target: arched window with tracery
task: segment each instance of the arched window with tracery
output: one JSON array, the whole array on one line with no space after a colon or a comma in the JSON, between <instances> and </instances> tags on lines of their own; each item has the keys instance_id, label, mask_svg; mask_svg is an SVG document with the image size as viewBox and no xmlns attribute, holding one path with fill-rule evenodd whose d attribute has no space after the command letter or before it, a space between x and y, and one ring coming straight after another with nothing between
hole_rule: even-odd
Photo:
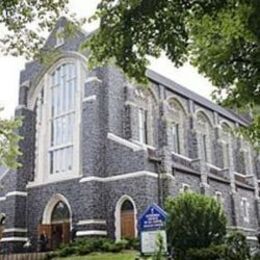
<instances>
[{"instance_id":1,"label":"arched window with tracery","mask_svg":"<svg viewBox=\"0 0 260 260\"><path fill-rule=\"evenodd\" d=\"M145 144L153 146L155 145L156 133L155 129L156 125L156 118L158 109L157 108L157 103L154 95L150 89L148 88L137 88L135 91L135 97L137 108L137 141L143 144Z\"/></svg>"},{"instance_id":2,"label":"arched window with tracery","mask_svg":"<svg viewBox=\"0 0 260 260\"><path fill-rule=\"evenodd\" d=\"M177 99L173 98L168 101L168 102L170 110L167 117L168 117L168 143L172 152L179 154L185 155L186 154L185 143L185 133L186 125L185 127L186 121L186 113L182 105Z\"/></svg>"},{"instance_id":3,"label":"arched window with tracery","mask_svg":"<svg viewBox=\"0 0 260 260\"><path fill-rule=\"evenodd\" d=\"M35 182L42 183L60 180L66 178L68 179L79 175L79 159L78 155L79 145L79 137L80 125L76 122L79 122L81 114L81 93L86 75L86 69L81 61L73 57L65 57L56 62L42 77L31 96L31 105L34 109L36 116L35 169Z\"/></svg>"},{"instance_id":4,"label":"arched window with tracery","mask_svg":"<svg viewBox=\"0 0 260 260\"><path fill-rule=\"evenodd\" d=\"M211 157L212 129L212 125L208 117L204 112L201 111L197 113L196 121L198 137L199 149L200 155L202 159L206 162L211 163L212 159Z\"/></svg>"},{"instance_id":5,"label":"arched window with tracery","mask_svg":"<svg viewBox=\"0 0 260 260\"><path fill-rule=\"evenodd\" d=\"M51 115L50 119L51 123L50 144L49 152L50 168L50 173L53 174L72 171L73 165L73 143L75 119L75 102L76 80L76 68L75 64L71 63L67 63L62 65L55 70L51 75Z\"/></svg>"}]
</instances>

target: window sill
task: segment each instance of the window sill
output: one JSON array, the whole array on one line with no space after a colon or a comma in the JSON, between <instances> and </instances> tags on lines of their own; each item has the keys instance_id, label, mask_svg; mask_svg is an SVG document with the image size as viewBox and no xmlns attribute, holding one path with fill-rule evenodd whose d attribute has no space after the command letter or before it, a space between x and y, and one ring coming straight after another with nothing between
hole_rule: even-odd
<instances>
[{"instance_id":1,"label":"window sill","mask_svg":"<svg viewBox=\"0 0 260 260\"><path fill-rule=\"evenodd\" d=\"M146 144L136 140L131 140L131 142L135 143L135 144L140 146L141 147L146 150L149 149L156 150L156 147Z\"/></svg>"},{"instance_id":2,"label":"window sill","mask_svg":"<svg viewBox=\"0 0 260 260\"><path fill-rule=\"evenodd\" d=\"M61 177L57 178L49 178L45 180L47 181L39 182L35 181L33 182L29 182L26 187L28 189L41 186L48 185L59 182L67 181L81 178L83 177L80 175L67 175L66 178L63 174Z\"/></svg>"},{"instance_id":3,"label":"window sill","mask_svg":"<svg viewBox=\"0 0 260 260\"><path fill-rule=\"evenodd\" d=\"M173 155L174 155L185 160L192 162L194 160L181 154L175 152L171 152L172 154Z\"/></svg>"}]
</instances>

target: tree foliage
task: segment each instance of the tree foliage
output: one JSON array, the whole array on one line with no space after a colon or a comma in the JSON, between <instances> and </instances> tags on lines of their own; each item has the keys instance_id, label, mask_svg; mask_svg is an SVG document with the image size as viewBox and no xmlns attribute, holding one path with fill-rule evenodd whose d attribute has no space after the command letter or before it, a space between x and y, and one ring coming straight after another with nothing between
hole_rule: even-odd
<instances>
[{"instance_id":1,"label":"tree foliage","mask_svg":"<svg viewBox=\"0 0 260 260\"><path fill-rule=\"evenodd\" d=\"M166 203L166 211L168 212L167 231L169 238L169 242L176 252L179 257L183 257L190 248L206 248L214 244L221 244L226 233L226 219L224 213L220 204L213 198L194 193L185 193L173 198L169 198Z\"/></svg>"},{"instance_id":2,"label":"tree foliage","mask_svg":"<svg viewBox=\"0 0 260 260\"><path fill-rule=\"evenodd\" d=\"M116 64L122 68L125 73L141 82L146 80L144 75L148 61L148 55L158 58L163 50L169 59L177 66L181 66L185 61L189 60L198 68L199 72L209 78L216 87L214 96L222 104L238 108L247 106L253 107L260 104L260 4L259 0L147 0L102 0L93 19L101 18L101 28L87 44L92 52L90 59L92 64L103 64L114 58ZM260 115L257 114L251 128L254 134L248 134L252 141L259 144L260 140L260 130L259 125Z\"/></svg>"},{"instance_id":3,"label":"tree foliage","mask_svg":"<svg viewBox=\"0 0 260 260\"><path fill-rule=\"evenodd\" d=\"M19 156L20 154L18 143L21 138L17 135L16 130L20 125L21 127L21 119L4 119L0 118L0 165L2 165L9 168L15 168L19 166L19 164L16 159L17 159L18 154ZM0 111L1 113L1 108Z\"/></svg>"},{"instance_id":4,"label":"tree foliage","mask_svg":"<svg viewBox=\"0 0 260 260\"><path fill-rule=\"evenodd\" d=\"M43 46L45 42L45 35L53 29L58 19L61 15L64 15L70 19L76 26L80 26L87 19L77 19L75 15L68 10L68 6L69 0L0 0L0 27L3 32L0 36L0 54L10 54L16 56L23 55L27 58L30 58L39 53L39 51Z\"/></svg>"}]
</instances>

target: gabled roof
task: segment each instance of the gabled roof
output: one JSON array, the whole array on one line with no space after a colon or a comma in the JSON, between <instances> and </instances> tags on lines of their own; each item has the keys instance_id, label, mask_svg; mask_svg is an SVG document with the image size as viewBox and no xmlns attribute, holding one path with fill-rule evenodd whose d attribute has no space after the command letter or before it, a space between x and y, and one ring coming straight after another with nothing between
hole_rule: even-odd
<instances>
[{"instance_id":1,"label":"gabled roof","mask_svg":"<svg viewBox=\"0 0 260 260\"><path fill-rule=\"evenodd\" d=\"M228 119L238 123L244 126L247 126L250 122L244 118L240 115L235 114L235 112L231 112L224 108L199 95L194 92L167 78L151 70L147 70L147 77L158 84L162 85L175 92L182 96L192 100L198 104L212 111L215 111L224 117Z\"/></svg>"}]
</instances>

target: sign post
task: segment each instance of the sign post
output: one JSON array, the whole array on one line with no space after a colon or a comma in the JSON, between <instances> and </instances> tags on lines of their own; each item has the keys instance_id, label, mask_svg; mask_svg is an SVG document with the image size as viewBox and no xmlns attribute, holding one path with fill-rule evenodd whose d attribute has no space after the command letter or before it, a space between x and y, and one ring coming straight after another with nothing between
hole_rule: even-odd
<instances>
[{"instance_id":1,"label":"sign post","mask_svg":"<svg viewBox=\"0 0 260 260\"><path fill-rule=\"evenodd\" d=\"M166 231L165 229L167 213L157 205L156 204L152 204L147 208L139 219L139 230L141 237L141 253L145 255L151 255L157 252L158 251L158 247L157 242L160 236L162 240L162 243L163 251L166 255L167 251L167 244Z\"/></svg>"}]
</instances>

